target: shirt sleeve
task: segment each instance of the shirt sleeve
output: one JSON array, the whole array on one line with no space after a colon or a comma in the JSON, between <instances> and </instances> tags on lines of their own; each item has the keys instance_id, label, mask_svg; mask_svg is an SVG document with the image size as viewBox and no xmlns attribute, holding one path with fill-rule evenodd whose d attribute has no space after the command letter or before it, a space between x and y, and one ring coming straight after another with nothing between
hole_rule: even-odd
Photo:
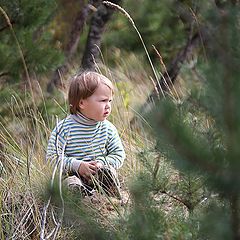
<instances>
[{"instance_id":1,"label":"shirt sleeve","mask_svg":"<svg viewBox=\"0 0 240 240\"><path fill-rule=\"evenodd\" d=\"M108 139L106 147L107 152L106 156L99 157L95 160L100 161L105 165L110 165L116 169L120 168L122 166L126 155L125 154L124 148L117 130L115 126L112 123L110 126Z\"/></svg>"},{"instance_id":2,"label":"shirt sleeve","mask_svg":"<svg viewBox=\"0 0 240 240\"><path fill-rule=\"evenodd\" d=\"M60 122L53 130L49 139L47 153L46 158L50 163L59 165L59 166L63 165L63 173L66 174L71 174L78 173L78 170L82 161L77 159L73 157L69 157L65 154L65 150L67 143L67 138L69 134L69 128L65 127L64 128L63 122Z\"/></svg>"}]
</instances>

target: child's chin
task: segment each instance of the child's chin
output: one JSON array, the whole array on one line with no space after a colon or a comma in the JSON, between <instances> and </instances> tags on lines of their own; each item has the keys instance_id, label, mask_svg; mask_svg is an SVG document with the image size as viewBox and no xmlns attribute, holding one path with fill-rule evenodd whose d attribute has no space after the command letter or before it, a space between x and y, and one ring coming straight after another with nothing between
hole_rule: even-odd
<instances>
[{"instance_id":1,"label":"child's chin","mask_svg":"<svg viewBox=\"0 0 240 240\"><path fill-rule=\"evenodd\" d=\"M107 119L107 117L103 117L100 121L103 121Z\"/></svg>"},{"instance_id":2,"label":"child's chin","mask_svg":"<svg viewBox=\"0 0 240 240\"><path fill-rule=\"evenodd\" d=\"M107 119L107 115L106 117L102 117L97 119L94 120L96 121L103 121Z\"/></svg>"}]
</instances>

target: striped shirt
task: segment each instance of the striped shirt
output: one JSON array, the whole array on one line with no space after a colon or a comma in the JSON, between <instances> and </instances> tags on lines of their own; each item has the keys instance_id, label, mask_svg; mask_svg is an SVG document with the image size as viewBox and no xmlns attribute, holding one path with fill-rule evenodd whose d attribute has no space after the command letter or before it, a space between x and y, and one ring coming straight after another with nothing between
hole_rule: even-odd
<instances>
[{"instance_id":1,"label":"striped shirt","mask_svg":"<svg viewBox=\"0 0 240 240\"><path fill-rule=\"evenodd\" d=\"M47 160L59 163L63 158L63 166L64 172L70 174L77 173L80 165L82 161L89 161L93 160L100 161L105 165L110 165L117 169L121 167L125 157L125 152L116 128L112 123L107 120L101 121L95 121L87 118L80 113L75 115L70 115L58 123L52 132L49 140L47 154Z\"/></svg>"}]
</instances>

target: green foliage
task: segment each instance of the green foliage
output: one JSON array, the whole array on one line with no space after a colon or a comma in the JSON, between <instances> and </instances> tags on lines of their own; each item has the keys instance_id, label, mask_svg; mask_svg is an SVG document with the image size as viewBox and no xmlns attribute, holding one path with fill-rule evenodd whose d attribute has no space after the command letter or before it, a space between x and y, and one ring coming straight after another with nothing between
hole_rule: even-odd
<instances>
[{"instance_id":1,"label":"green foliage","mask_svg":"<svg viewBox=\"0 0 240 240\"><path fill-rule=\"evenodd\" d=\"M208 47L208 63L203 63L199 66L206 81L204 89L197 95L192 94L190 104L195 103L196 109L189 107L189 101L182 104L176 104L167 99L158 103L154 113L152 117L152 121L158 142L157 147L162 154L173 161L175 165L182 171L193 176L200 173L206 180L205 185L220 196L220 204L216 200L211 203L203 215L204 220L200 222L200 229L205 231L205 237L212 239L238 239L240 226L238 220L240 213L240 178L239 174L240 168L240 164L239 160L240 154L239 146L240 138L240 113L239 109L240 99L240 86L239 77L240 73L238 65L240 60L240 41L239 26L236 20L240 18L238 7L226 7L224 15L220 19L218 14L212 11L209 15L217 28L211 38ZM203 121L206 125L205 129L202 128L203 124L198 123L200 118L198 116L204 116ZM211 228L208 224L215 225L215 228ZM196 108L200 111L197 115Z\"/></svg>"},{"instance_id":2,"label":"green foliage","mask_svg":"<svg viewBox=\"0 0 240 240\"><path fill-rule=\"evenodd\" d=\"M1 57L0 62L0 74L6 74L12 81L21 78L24 71L23 64L20 54L20 50L16 44L20 45L22 53L25 59L28 69L31 74L36 73L45 73L49 70L55 69L62 61L63 57L59 50L54 45L52 41L53 34L48 26L49 21L53 18L56 11L56 3L53 1L40 0L28 1L8 1L0 0L0 6L8 17L12 25L13 31L11 29L6 18L1 13L0 20L0 28L2 28L1 34L0 53ZM17 43L13 32L15 32L18 43Z\"/></svg>"},{"instance_id":3,"label":"green foliage","mask_svg":"<svg viewBox=\"0 0 240 240\"><path fill-rule=\"evenodd\" d=\"M117 82L116 85L120 95L122 98L124 107L127 109L129 108L130 99L128 85L127 87L127 83L123 82Z\"/></svg>"},{"instance_id":4,"label":"green foliage","mask_svg":"<svg viewBox=\"0 0 240 240\"><path fill-rule=\"evenodd\" d=\"M151 56L156 59L156 54L151 45L155 45L160 52L163 58L167 62L174 57L178 49L184 44L186 37L185 28L189 27L190 22L184 23L179 16L180 12L178 6L179 4L185 11L189 11L188 6L173 0L156 1L152 0L149 1L139 0L136 2L128 1L124 1L123 6L132 17L144 40ZM143 49L136 33L134 33L133 28L126 17L126 16L119 15L112 22L110 26L111 31L104 37L104 45L109 46L113 45L114 41L114 46L122 50L132 51L141 55L143 55Z\"/></svg>"},{"instance_id":5,"label":"green foliage","mask_svg":"<svg viewBox=\"0 0 240 240\"><path fill-rule=\"evenodd\" d=\"M225 202L221 202L223 201L216 203L216 201L211 203L210 203L208 207L207 207L202 215L202 218L200 218L201 229L200 236L205 239L212 239L210 240L219 239L233 239L233 235L231 227L231 212L230 205Z\"/></svg>"},{"instance_id":6,"label":"green foliage","mask_svg":"<svg viewBox=\"0 0 240 240\"><path fill-rule=\"evenodd\" d=\"M161 100L152 116L153 131L157 139L156 147L149 148L149 142L144 132L144 141L137 139L132 146L131 136L124 136L130 152L140 152L137 156L143 171L135 176L134 180L130 185L130 199L127 206L123 207L123 214L119 214L119 218L104 220L101 212L94 211L91 201L84 205L84 200L78 193L73 194L65 190L61 193L58 183L51 189L46 198L39 199L36 193L41 188L48 172L52 173L48 164L44 161L48 135L55 123L55 116L64 117L67 108L60 95L45 100L40 93L34 105L28 93L23 97L9 91L7 87L1 89L0 99L7 100L2 104L0 128L0 150L2 177L0 193L2 217L0 224L0 235L2 239L12 237L21 229L21 237L25 239L29 232L28 219L36 228L34 237L38 238L43 219L43 208L50 197L51 203L48 207L45 233L49 234L58 222L61 229L58 239L221 239L238 239L239 199L240 180L239 173L240 112L238 107L240 102L239 63L240 57L239 20L239 11L225 9L221 17L213 11L207 12L208 18L204 19L204 15L198 20L213 23L208 25L209 29L214 31L207 49L207 63L201 61L196 68L206 80L198 93L194 92L184 101L177 104L168 99ZM0 1L11 20L18 19L13 25L27 62L33 72L45 72L55 60L46 54L50 53L45 46L50 47L52 35L45 26L54 11L54 2L36 1L31 2L21 1ZM202 1L200 6L195 5L196 1L144 1L140 0L138 8L129 1L129 11L137 15L133 17L148 44L154 44L163 49L163 56L169 60L181 45L187 23L177 17L180 8L173 9L177 2L186 10L189 6L195 12L208 10L210 2ZM0 59L0 66L6 67L0 72L11 71L12 76L18 76L22 63L18 57L18 51L11 33L8 29L0 33L3 37L0 46L0 53L7 57ZM117 31L124 26L119 35L114 31L112 36L119 46L128 50L140 49L139 40L127 32L127 21L124 17L118 20ZM129 105L130 100L129 87L126 83L118 85L126 109ZM45 32L32 41L33 35L43 28ZM123 135L127 135L129 126L123 120L125 130ZM5 19L1 17L1 23L4 28ZM151 144L155 144L155 139L151 139ZM131 173L136 169L130 169ZM125 43L129 41L129 46ZM155 44L159 41L160 45Z\"/></svg>"},{"instance_id":7,"label":"green foliage","mask_svg":"<svg viewBox=\"0 0 240 240\"><path fill-rule=\"evenodd\" d=\"M183 205L174 203L175 200L165 194L157 193L152 184L152 180L151 176L147 173L141 173L133 182L130 188L132 198L133 202L133 207L128 218L128 224L127 224L129 235L129 239L195 239L198 233L197 227L197 223L192 216L187 218Z\"/></svg>"},{"instance_id":8,"label":"green foliage","mask_svg":"<svg viewBox=\"0 0 240 240\"><path fill-rule=\"evenodd\" d=\"M142 239L140 240L149 239L160 239L156 237L162 235L164 227L164 222L159 226L160 221L162 218L160 210L155 209L153 204L149 196L149 192L150 188L149 184L148 175L141 175L134 184L132 188L132 195L134 204L132 212L129 217L128 225L129 224L130 239Z\"/></svg>"}]
</instances>

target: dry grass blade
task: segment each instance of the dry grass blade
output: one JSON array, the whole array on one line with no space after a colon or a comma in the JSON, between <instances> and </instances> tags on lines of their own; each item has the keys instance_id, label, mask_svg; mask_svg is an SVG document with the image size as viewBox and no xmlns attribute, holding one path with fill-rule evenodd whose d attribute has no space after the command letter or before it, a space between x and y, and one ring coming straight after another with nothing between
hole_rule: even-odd
<instances>
[{"instance_id":1,"label":"dry grass blade","mask_svg":"<svg viewBox=\"0 0 240 240\"><path fill-rule=\"evenodd\" d=\"M174 92L176 95L178 100L180 101L180 100L179 96L169 75L165 64L164 65L163 59L160 53L153 44L152 46L158 57L160 61L160 63L163 67L165 72L166 73L172 88L173 88ZM165 85L168 89L168 90L173 98L174 98L174 95L171 90L170 87L167 82L163 74L160 71L160 74L163 80Z\"/></svg>"},{"instance_id":2,"label":"dry grass blade","mask_svg":"<svg viewBox=\"0 0 240 240\"><path fill-rule=\"evenodd\" d=\"M158 84L162 95L165 99L165 95L160 85L158 77L149 54L145 43L140 33L133 20L127 11L118 5L108 1L103 1L103 5L104 3L105 5L113 8L118 10L119 11L128 18L128 19L134 28L137 33L142 44L144 48L144 50L146 54L152 70L156 81Z\"/></svg>"}]
</instances>

